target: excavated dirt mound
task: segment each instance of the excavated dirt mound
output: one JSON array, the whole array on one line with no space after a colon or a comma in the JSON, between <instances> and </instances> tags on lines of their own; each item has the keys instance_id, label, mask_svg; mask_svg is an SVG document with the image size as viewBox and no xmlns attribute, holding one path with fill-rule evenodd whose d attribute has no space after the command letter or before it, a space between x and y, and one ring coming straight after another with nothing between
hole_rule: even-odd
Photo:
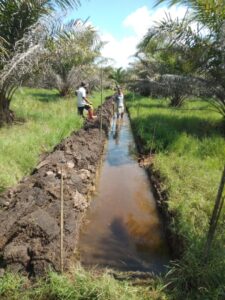
<instances>
[{"instance_id":1,"label":"excavated dirt mound","mask_svg":"<svg viewBox=\"0 0 225 300\"><path fill-rule=\"evenodd\" d=\"M28 275L40 275L50 268L57 271L60 270L60 192L61 170L63 167L64 187L64 260L65 268L69 267L73 254L77 244L79 229L82 223L82 219L89 204L88 196L93 191L96 176L96 172L104 150L104 143L106 139L112 115L112 100L108 99L103 105L102 113L103 117L102 122L103 131L101 137L99 132L100 122L100 110L97 111L98 117L96 120L85 123L84 128L73 134L56 147L52 153L48 154L45 158L36 168L29 177L24 178L16 187L12 188L0 195L0 268L6 268L15 272L19 272L28 273Z\"/></svg>"}]
</instances>

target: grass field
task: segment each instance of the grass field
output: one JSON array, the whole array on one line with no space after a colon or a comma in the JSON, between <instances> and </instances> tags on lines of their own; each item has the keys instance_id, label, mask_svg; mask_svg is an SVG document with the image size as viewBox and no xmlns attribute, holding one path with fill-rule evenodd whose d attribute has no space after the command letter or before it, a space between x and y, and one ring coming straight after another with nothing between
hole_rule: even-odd
<instances>
[{"instance_id":1,"label":"grass field","mask_svg":"<svg viewBox=\"0 0 225 300\"><path fill-rule=\"evenodd\" d=\"M180 297L184 297L182 292L188 295L191 291L190 286L197 300L198 291L200 299L218 299L225 291L224 287L225 277L225 259L224 209L221 217L209 264L203 264L203 250L209 222L220 181L225 160L225 145L223 121L218 113L211 111L207 102L191 100L187 101L182 109L170 109L166 100L153 99L136 96L128 95L127 102L135 135L142 141L144 153L156 153L154 160L154 170L160 173L161 183L161 189L167 192L169 209L175 216L171 225L173 231L181 236L185 245L184 257L171 271L174 275L176 287L181 293ZM208 298L201 298L202 294L207 295Z\"/></svg>"},{"instance_id":2,"label":"grass field","mask_svg":"<svg viewBox=\"0 0 225 300\"><path fill-rule=\"evenodd\" d=\"M76 97L64 99L58 97L57 91L53 90L21 88L15 94L11 107L19 121L15 125L8 127L0 128L0 192L10 186L14 185L24 176L30 173L37 163L41 153L49 151L64 138L70 135L72 131L77 130L82 126L83 120L77 115L76 104ZM91 98L95 108L100 104L100 93L94 93ZM112 91L105 91L103 97L109 95Z\"/></svg>"}]
</instances>

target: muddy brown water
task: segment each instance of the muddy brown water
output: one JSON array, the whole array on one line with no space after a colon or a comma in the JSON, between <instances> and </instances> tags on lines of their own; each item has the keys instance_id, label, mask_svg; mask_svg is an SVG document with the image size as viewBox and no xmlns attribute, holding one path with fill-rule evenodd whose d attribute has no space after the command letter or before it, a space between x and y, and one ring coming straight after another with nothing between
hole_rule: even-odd
<instances>
[{"instance_id":1,"label":"muddy brown water","mask_svg":"<svg viewBox=\"0 0 225 300\"><path fill-rule=\"evenodd\" d=\"M125 115L123 120L113 120L106 152L104 160L101 169L96 193L91 202L90 208L87 213L87 220L80 235L79 249L81 264L85 266L91 267L95 266L112 268L121 271L131 271L152 272L157 273L165 271L165 266L169 260L169 253L163 230L162 221L157 211L156 202L153 195L151 186L145 170L139 167L134 155L135 145L127 115Z\"/></svg>"}]
</instances>

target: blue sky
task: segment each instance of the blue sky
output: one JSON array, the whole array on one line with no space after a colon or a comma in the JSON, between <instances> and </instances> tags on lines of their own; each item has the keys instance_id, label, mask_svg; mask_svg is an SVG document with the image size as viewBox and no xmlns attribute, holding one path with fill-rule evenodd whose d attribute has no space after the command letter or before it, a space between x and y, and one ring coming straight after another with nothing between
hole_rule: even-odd
<instances>
[{"instance_id":1,"label":"blue sky","mask_svg":"<svg viewBox=\"0 0 225 300\"><path fill-rule=\"evenodd\" d=\"M165 12L170 13L172 17L182 17L185 13L186 9L183 7L175 7L169 8L164 4L155 8L154 5L156 0L113 0L109 1L99 0L81 0L81 6L76 10L68 12L68 18L75 19L79 18L83 20L89 18L89 22L95 27L97 28L102 40L107 42L102 51L102 55L108 58L112 58L114 61L113 65L116 67L127 67L129 63L133 60L132 56L136 50L136 46L147 31L149 27L153 26L154 22L160 20L165 16Z\"/></svg>"},{"instance_id":2,"label":"blue sky","mask_svg":"<svg viewBox=\"0 0 225 300\"><path fill-rule=\"evenodd\" d=\"M121 26L123 20L129 15L136 10L141 7L146 6L150 9L153 9L154 4L154 0L109 0L111 1L103 0L82 0L81 5L78 9L68 15L72 18L80 18L84 20L88 17L90 17L90 21L97 27L113 34L117 38L121 38L131 33L131 29Z\"/></svg>"}]
</instances>

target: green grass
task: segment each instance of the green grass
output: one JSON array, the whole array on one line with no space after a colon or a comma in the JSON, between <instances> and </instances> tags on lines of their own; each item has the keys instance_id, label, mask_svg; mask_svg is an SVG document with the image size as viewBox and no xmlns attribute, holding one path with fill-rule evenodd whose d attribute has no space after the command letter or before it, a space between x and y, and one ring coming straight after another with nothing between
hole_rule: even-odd
<instances>
[{"instance_id":1,"label":"green grass","mask_svg":"<svg viewBox=\"0 0 225 300\"><path fill-rule=\"evenodd\" d=\"M7 273L0 280L0 298L3 300L21 300L19 299L28 300L58 300L92 300L96 299L101 300L137 300L141 299L144 300L165 300L169 299L163 292L164 287L159 279L154 281L154 284L150 284L144 287L140 286L134 286L129 282L125 280L121 281L115 280L111 275L106 272L102 274L98 274L93 271L86 271L81 268L76 268L73 272L62 275L52 272L51 272L44 278L37 280L32 284L24 277Z\"/></svg>"},{"instance_id":2,"label":"green grass","mask_svg":"<svg viewBox=\"0 0 225 300\"><path fill-rule=\"evenodd\" d=\"M127 105L129 109L133 130L141 141L145 153L156 153L153 169L160 174L162 190L167 192L169 209L175 216L171 225L173 231L181 236L184 242L185 250L183 258L175 268L174 265L171 272L176 280L176 287L181 293L180 297L191 295L192 299L220 299L218 295L225 292L223 282L225 282L225 251L224 247L225 237L223 229L224 223L224 210L223 210L216 238L208 266L203 263L203 250L210 217L216 196L225 160L224 122L218 113L210 111L207 102L192 100L187 101L182 109L170 109L166 100L152 99L138 96L134 99L128 94ZM206 298L201 298L204 293Z\"/></svg>"},{"instance_id":3,"label":"green grass","mask_svg":"<svg viewBox=\"0 0 225 300\"><path fill-rule=\"evenodd\" d=\"M76 97L64 99L58 97L57 92L53 90L21 88L16 93L13 99L11 107L19 121L14 126L0 128L0 192L15 184L24 176L30 173L37 163L40 155L43 152L49 151L64 138L70 135L72 131L77 130L82 127L83 121L77 114L76 103ZM91 98L95 108L100 104L100 93L94 93ZM112 92L106 91L103 96L109 95Z\"/></svg>"}]
</instances>

